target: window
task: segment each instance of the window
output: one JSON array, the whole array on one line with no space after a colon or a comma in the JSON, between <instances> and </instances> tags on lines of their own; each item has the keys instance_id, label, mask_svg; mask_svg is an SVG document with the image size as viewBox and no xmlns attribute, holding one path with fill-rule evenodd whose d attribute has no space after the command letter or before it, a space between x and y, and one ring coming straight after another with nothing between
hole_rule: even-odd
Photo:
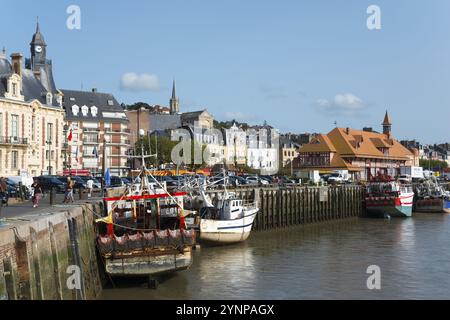
<instances>
[{"instance_id":1,"label":"window","mask_svg":"<svg viewBox=\"0 0 450 320\"><path fill-rule=\"evenodd\" d=\"M11 134L13 138L17 138L18 137L19 129L18 127L19 123L19 116L17 115L12 115L11 118L12 122L11 123Z\"/></svg>"},{"instance_id":2,"label":"window","mask_svg":"<svg viewBox=\"0 0 450 320\"><path fill-rule=\"evenodd\" d=\"M84 105L81 107L81 111L83 116L87 116L89 109L86 105Z\"/></svg>"},{"instance_id":3,"label":"window","mask_svg":"<svg viewBox=\"0 0 450 320\"><path fill-rule=\"evenodd\" d=\"M53 137L53 123L47 123L47 141L52 141Z\"/></svg>"},{"instance_id":4,"label":"window","mask_svg":"<svg viewBox=\"0 0 450 320\"><path fill-rule=\"evenodd\" d=\"M31 127L31 137L32 141L35 141L35 131L36 117L34 116L32 116Z\"/></svg>"},{"instance_id":5,"label":"window","mask_svg":"<svg viewBox=\"0 0 450 320\"><path fill-rule=\"evenodd\" d=\"M91 113L93 117L96 117L98 112L98 110L96 106L92 106L91 109Z\"/></svg>"},{"instance_id":6,"label":"window","mask_svg":"<svg viewBox=\"0 0 450 320\"><path fill-rule=\"evenodd\" d=\"M17 92L17 84L13 82L12 85L12 94L13 96L17 96L18 95Z\"/></svg>"},{"instance_id":7,"label":"window","mask_svg":"<svg viewBox=\"0 0 450 320\"><path fill-rule=\"evenodd\" d=\"M0 113L0 136L3 136L3 115L4 114ZM1 164L1 160L0 162Z\"/></svg>"},{"instance_id":8,"label":"window","mask_svg":"<svg viewBox=\"0 0 450 320\"><path fill-rule=\"evenodd\" d=\"M51 93L49 91L46 95L46 104L48 105L52 105L53 99L53 97Z\"/></svg>"},{"instance_id":9,"label":"window","mask_svg":"<svg viewBox=\"0 0 450 320\"><path fill-rule=\"evenodd\" d=\"M77 105L73 105L72 108L72 112L74 116L77 116L79 112L79 107Z\"/></svg>"},{"instance_id":10,"label":"window","mask_svg":"<svg viewBox=\"0 0 450 320\"><path fill-rule=\"evenodd\" d=\"M18 151L12 151L11 154L11 168L13 169L17 169L18 167Z\"/></svg>"}]
</instances>

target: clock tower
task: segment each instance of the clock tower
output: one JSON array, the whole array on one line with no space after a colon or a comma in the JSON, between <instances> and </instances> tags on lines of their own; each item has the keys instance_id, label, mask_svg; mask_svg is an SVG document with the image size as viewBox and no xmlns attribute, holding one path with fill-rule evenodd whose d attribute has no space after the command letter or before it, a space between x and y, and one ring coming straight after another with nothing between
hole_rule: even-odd
<instances>
[{"instance_id":1,"label":"clock tower","mask_svg":"<svg viewBox=\"0 0 450 320\"><path fill-rule=\"evenodd\" d=\"M39 22L37 22L36 31L33 36L30 44L31 56L31 68L33 72L40 72L40 67L45 67L46 63L46 44L44 38L41 33L39 26Z\"/></svg>"}]
</instances>

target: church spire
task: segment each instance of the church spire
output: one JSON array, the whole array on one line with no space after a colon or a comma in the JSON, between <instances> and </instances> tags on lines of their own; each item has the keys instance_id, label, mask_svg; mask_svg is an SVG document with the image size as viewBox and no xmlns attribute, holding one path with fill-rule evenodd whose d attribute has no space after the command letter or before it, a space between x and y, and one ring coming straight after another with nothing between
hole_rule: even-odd
<instances>
[{"instance_id":1,"label":"church spire","mask_svg":"<svg viewBox=\"0 0 450 320\"><path fill-rule=\"evenodd\" d=\"M173 80L172 95L170 101L170 112L171 114L175 114L179 113L179 101L176 95L176 89L175 80Z\"/></svg>"},{"instance_id":2,"label":"church spire","mask_svg":"<svg viewBox=\"0 0 450 320\"><path fill-rule=\"evenodd\" d=\"M383 123L382 122L383 129L383 133L389 136L391 135L391 131L392 125L387 109L386 111Z\"/></svg>"},{"instance_id":3,"label":"church spire","mask_svg":"<svg viewBox=\"0 0 450 320\"><path fill-rule=\"evenodd\" d=\"M37 15L36 26L36 33L40 33L39 21L39 17Z\"/></svg>"}]
</instances>

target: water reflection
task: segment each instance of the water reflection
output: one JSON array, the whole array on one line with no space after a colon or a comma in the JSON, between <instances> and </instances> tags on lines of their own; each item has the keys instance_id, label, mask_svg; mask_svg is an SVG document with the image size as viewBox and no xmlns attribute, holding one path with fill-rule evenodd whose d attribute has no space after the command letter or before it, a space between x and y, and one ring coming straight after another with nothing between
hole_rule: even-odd
<instances>
[{"instance_id":1,"label":"water reflection","mask_svg":"<svg viewBox=\"0 0 450 320\"><path fill-rule=\"evenodd\" d=\"M420 215L410 219L393 219L389 221L373 219L358 219L298 227L268 232L253 233L249 241L239 245L212 248L204 247L195 252L194 263L191 269L163 278L158 290L148 290L139 284L120 286L116 289L105 290L103 298L108 299L120 298L165 299L362 299L380 298L387 299L412 298L450 298L450 281L447 274L450 267L450 229L449 216L433 215ZM366 288L367 267L374 264L380 266L382 274L382 291L371 291Z\"/></svg>"}]
</instances>

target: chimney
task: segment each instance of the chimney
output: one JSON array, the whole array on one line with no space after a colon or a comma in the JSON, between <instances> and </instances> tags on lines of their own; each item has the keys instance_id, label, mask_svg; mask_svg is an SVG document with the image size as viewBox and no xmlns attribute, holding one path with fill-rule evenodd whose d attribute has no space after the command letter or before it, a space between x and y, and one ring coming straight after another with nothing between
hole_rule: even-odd
<instances>
[{"instance_id":1,"label":"chimney","mask_svg":"<svg viewBox=\"0 0 450 320\"><path fill-rule=\"evenodd\" d=\"M92 92L95 93L97 93L97 88L92 88Z\"/></svg>"},{"instance_id":2,"label":"chimney","mask_svg":"<svg viewBox=\"0 0 450 320\"><path fill-rule=\"evenodd\" d=\"M14 53L12 54L11 55L12 64L13 68L13 72L19 75L19 76L23 76L21 74L22 62L22 58L23 56L19 53Z\"/></svg>"},{"instance_id":3,"label":"chimney","mask_svg":"<svg viewBox=\"0 0 450 320\"><path fill-rule=\"evenodd\" d=\"M350 129L348 126L345 131L348 136L350 133Z\"/></svg>"}]
</instances>

